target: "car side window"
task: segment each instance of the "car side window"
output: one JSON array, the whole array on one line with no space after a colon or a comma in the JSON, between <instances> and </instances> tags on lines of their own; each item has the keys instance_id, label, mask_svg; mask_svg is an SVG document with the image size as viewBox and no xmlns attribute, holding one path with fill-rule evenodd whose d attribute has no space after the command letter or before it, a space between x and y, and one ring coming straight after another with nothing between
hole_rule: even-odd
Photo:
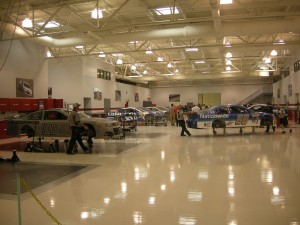
<instances>
[{"instance_id":1,"label":"car side window","mask_svg":"<svg viewBox=\"0 0 300 225\"><path fill-rule=\"evenodd\" d=\"M30 120L41 120L42 118L42 111L37 111L39 112L35 112L31 114L29 114L27 118Z\"/></svg>"},{"instance_id":2,"label":"car side window","mask_svg":"<svg viewBox=\"0 0 300 225\"><path fill-rule=\"evenodd\" d=\"M67 120L67 116L61 113L62 112L54 111L45 111L44 116L44 120Z\"/></svg>"},{"instance_id":3,"label":"car side window","mask_svg":"<svg viewBox=\"0 0 300 225\"><path fill-rule=\"evenodd\" d=\"M228 114L229 113L227 109L228 108L220 108L214 112L217 114Z\"/></svg>"}]
</instances>

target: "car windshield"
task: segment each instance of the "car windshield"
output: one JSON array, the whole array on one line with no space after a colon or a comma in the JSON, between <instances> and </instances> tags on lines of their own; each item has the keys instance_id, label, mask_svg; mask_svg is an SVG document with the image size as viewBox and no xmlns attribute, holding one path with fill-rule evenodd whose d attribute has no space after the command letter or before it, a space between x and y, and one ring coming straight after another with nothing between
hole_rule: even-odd
<instances>
[{"instance_id":1,"label":"car windshield","mask_svg":"<svg viewBox=\"0 0 300 225\"><path fill-rule=\"evenodd\" d=\"M90 118L92 117L82 112L79 113L79 114L81 118Z\"/></svg>"},{"instance_id":2,"label":"car windshield","mask_svg":"<svg viewBox=\"0 0 300 225\"><path fill-rule=\"evenodd\" d=\"M169 111L169 109L164 107L156 107L159 109L163 111Z\"/></svg>"},{"instance_id":3,"label":"car windshield","mask_svg":"<svg viewBox=\"0 0 300 225\"><path fill-rule=\"evenodd\" d=\"M155 108L150 108L151 111L159 111L159 109Z\"/></svg>"},{"instance_id":4,"label":"car windshield","mask_svg":"<svg viewBox=\"0 0 300 225\"><path fill-rule=\"evenodd\" d=\"M137 109L143 112L149 112L149 110L145 108L141 107L137 107Z\"/></svg>"}]
</instances>

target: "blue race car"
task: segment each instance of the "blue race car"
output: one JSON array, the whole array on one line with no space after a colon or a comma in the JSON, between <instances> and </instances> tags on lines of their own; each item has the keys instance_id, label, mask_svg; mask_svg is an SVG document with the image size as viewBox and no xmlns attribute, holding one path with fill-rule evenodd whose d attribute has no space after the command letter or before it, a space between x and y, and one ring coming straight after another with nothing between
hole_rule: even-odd
<instances>
[{"instance_id":1,"label":"blue race car","mask_svg":"<svg viewBox=\"0 0 300 225\"><path fill-rule=\"evenodd\" d=\"M222 105L214 107L207 110L200 113L201 114L194 113L190 114L187 121L187 127L196 129L207 128L213 128L213 133L216 134L215 128L240 128L240 133L242 133L242 128L247 127L258 127L270 125L274 123L272 114L267 113L263 112L256 112L249 109L243 106L239 105Z\"/></svg>"}]
</instances>

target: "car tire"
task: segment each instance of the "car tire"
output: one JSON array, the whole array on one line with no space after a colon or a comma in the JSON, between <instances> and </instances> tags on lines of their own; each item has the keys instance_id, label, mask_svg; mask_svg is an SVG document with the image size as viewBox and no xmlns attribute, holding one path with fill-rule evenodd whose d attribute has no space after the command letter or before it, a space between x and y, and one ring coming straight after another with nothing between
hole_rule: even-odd
<instances>
[{"instance_id":1,"label":"car tire","mask_svg":"<svg viewBox=\"0 0 300 225\"><path fill-rule=\"evenodd\" d=\"M21 133L25 133L26 134L28 138L33 137L35 136L35 132L33 128L29 126L24 126L23 128L22 126Z\"/></svg>"},{"instance_id":2,"label":"car tire","mask_svg":"<svg viewBox=\"0 0 300 225\"><path fill-rule=\"evenodd\" d=\"M225 128L226 126L224 121L222 120L215 120L214 122L213 120L212 127L215 128Z\"/></svg>"}]
</instances>

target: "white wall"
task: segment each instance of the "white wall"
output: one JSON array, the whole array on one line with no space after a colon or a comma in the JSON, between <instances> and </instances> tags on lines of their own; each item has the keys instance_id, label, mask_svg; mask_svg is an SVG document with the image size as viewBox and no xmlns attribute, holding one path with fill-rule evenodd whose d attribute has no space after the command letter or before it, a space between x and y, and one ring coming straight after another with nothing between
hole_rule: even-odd
<instances>
[{"instance_id":1,"label":"white wall","mask_svg":"<svg viewBox=\"0 0 300 225\"><path fill-rule=\"evenodd\" d=\"M126 101L129 101L129 106L141 106L143 100L146 100L150 95L150 89L139 87L116 82L114 74L114 65L108 64L94 57L90 57L73 57L53 59L49 59L49 87L52 87L52 98L63 98L66 104L77 102L83 104L83 98L91 98L91 107L96 109L104 108L104 99L111 99L111 108L119 108L125 106ZM111 80L101 79L97 78L97 69L99 69L111 72ZM102 100L94 100L94 89L97 88L102 92ZM115 101L115 91L117 90L121 91L121 101ZM137 92L139 96L139 102L135 102L134 96ZM93 112L97 114L97 110Z\"/></svg>"},{"instance_id":2,"label":"white wall","mask_svg":"<svg viewBox=\"0 0 300 225\"><path fill-rule=\"evenodd\" d=\"M14 40L11 45L10 41L0 42L0 98L16 98L16 78L33 79L33 90L34 98L47 98L48 94L48 80L47 71L48 67L47 62L44 57L45 55L45 48L35 44L35 43L28 41L22 41Z\"/></svg>"},{"instance_id":3,"label":"white wall","mask_svg":"<svg viewBox=\"0 0 300 225\"><path fill-rule=\"evenodd\" d=\"M185 105L188 102L192 102L197 105L198 101L198 93L221 93L221 104L233 104L238 103L247 97L264 87L264 85L221 85L219 86L211 86L189 87L185 87L163 88L159 88L153 89L151 93L152 93L151 97L152 103L161 106L170 106L169 98L169 94L180 94L180 102L176 102L175 104L181 104Z\"/></svg>"},{"instance_id":4,"label":"white wall","mask_svg":"<svg viewBox=\"0 0 300 225\"><path fill-rule=\"evenodd\" d=\"M289 104L289 105L293 105L297 104L298 100L297 98L296 100L296 96L297 92L299 95L300 91L300 71L294 72L294 63L299 60L300 60L300 51L296 51L290 59L290 75L284 78L273 84L273 93L274 103L277 104L286 104L284 96L286 96L286 99ZM289 87L290 86L293 88L290 96Z\"/></svg>"}]
</instances>

